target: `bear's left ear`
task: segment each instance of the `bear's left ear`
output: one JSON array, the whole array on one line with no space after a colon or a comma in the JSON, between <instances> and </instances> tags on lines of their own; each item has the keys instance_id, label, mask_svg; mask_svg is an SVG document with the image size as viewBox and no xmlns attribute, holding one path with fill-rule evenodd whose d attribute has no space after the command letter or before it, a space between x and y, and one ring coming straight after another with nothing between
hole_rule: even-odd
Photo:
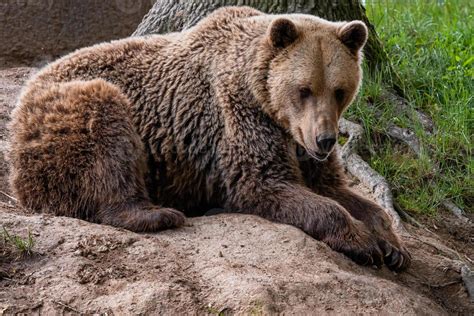
<instances>
[{"instance_id":1,"label":"bear's left ear","mask_svg":"<svg viewBox=\"0 0 474 316\"><path fill-rule=\"evenodd\" d=\"M269 28L269 38L271 43L273 47L278 48L284 48L288 46L294 42L298 37L298 31L296 26L291 20L284 18L278 18L272 22Z\"/></svg>"},{"instance_id":2,"label":"bear's left ear","mask_svg":"<svg viewBox=\"0 0 474 316\"><path fill-rule=\"evenodd\" d=\"M352 53L356 54L362 49L366 42L368 38L368 30L365 24L361 21L356 20L348 23L342 26L339 31L338 35L341 41L350 49Z\"/></svg>"}]
</instances>

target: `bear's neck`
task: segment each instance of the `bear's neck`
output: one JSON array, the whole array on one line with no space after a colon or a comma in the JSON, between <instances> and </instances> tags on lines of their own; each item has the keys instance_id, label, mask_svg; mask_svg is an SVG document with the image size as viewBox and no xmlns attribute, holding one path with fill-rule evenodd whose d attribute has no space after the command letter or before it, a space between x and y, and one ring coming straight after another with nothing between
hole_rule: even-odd
<instances>
[{"instance_id":1,"label":"bear's neck","mask_svg":"<svg viewBox=\"0 0 474 316\"><path fill-rule=\"evenodd\" d=\"M218 53L214 60L217 69L212 69L210 73L217 74L215 84L220 87L224 87L227 94L246 104L240 106L268 108L267 103L269 99L267 84L269 66L274 54L266 38L266 26L262 26L258 28L250 28L242 26L242 31L236 37L235 35L227 37L227 49L223 50L216 50Z\"/></svg>"}]
</instances>

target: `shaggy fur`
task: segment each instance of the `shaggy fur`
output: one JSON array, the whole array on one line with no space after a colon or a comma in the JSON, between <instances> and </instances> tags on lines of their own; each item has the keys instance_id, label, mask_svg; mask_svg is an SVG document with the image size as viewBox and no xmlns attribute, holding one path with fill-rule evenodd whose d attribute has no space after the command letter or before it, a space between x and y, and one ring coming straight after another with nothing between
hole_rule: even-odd
<instances>
[{"instance_id":1,"label":"shaggy fur","mask_svg":"<svg viewBox=\"0 0 474 316\"><path fill-rule=\"evenodd\" d=\"M197 215L210 208L219 207L231 211L258 215L271 220L296 226L361 264L380 265L384 262L392 269L399 270L408 266L410 257L391 228L390 221L380 207L349 190L333 149L338 130L337 121L356 95L361 79L360 52L367 38L366 26L360 21L334 23L306 15L267 15L250 8L225 8L217 11L186 32L126 39L79 50L47 66L28 83L13 114L11 125L11 186L22 205L37 211L75 217L137 231L153 231L182 225L186 216ZM297 156L298 146L312 158L302 159Z\"/></svg>"}]
</instances>

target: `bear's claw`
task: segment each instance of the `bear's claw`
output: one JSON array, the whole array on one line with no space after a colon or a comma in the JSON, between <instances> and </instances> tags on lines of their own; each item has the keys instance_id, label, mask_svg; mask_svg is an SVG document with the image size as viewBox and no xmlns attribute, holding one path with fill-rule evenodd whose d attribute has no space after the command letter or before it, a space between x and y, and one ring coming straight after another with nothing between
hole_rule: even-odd
<instances>
[{"instance_id":1,"label":"bear's claw","mask_svg":"<svg viewBox=\"0 0 474 316\"><path fill-rule=\"evenodd\" d=\"M385 264L389 269L398 272L407 269L410 265L411 261L411 257L408 251L404 247L400 247L401 249L396 248L386 241L382 240L379 240L379 247L383 250L384 254L384 258L383 259Z\"/></svg>"},{"instance_id":2,"label":"bear's claw","mask_svg":"<svg viewBox=\"0 0 474 316\"><path fill-rule=\"evenodd\" d=\"M367 251L359 250L355 250L343 251L343 253L355 262L360 265L367 266L377 266L379 269L383 264L383 255L381 251L377 246Z\"/></svg>"}]
</instances>

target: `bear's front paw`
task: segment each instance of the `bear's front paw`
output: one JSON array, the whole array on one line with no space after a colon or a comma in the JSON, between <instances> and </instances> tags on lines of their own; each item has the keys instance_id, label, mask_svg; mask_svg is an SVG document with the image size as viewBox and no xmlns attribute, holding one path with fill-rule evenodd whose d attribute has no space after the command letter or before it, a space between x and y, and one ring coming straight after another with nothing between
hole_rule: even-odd
<instances>
[{"instance_id":1,"label":"bear's front paw","mask_svg":"<svg viewBox=\"0 0 474 316\"><path fill-rule=\"evenodd\" d=\"M395 245L385 240L379 239L378 243L384 254L384 262L387 266L390 269L398 272L406 269L410 266L411 262L411 256L407 249L399 244Z\"/></svg>"},{"instance_id":2,"label":"bear's front paw","mask_svg":"<svg viewBox=\"0 0 474 316\"><path fill-rule=\"evenodd\" d=\"M390 220L382 211L380 211L373 216L372 215L372 220L365 224L370 228L371 228L372 232L377 238L379 247L381 248L384 254L384 262L388 268L394 271L401 271L407 269L410 265L411 261L411 257L409 253L402 243L399 237L392 228L392 224Z\"/></svg>"},{"instance_id":3,"label":"bear's front paw","mask_svg":"<svg viewBox=\"0 0 474 316\"><path fill-rule=\"evenodd\" d=\"M351 228L347 233L339 235L335 237L328 238L324 240L329 246L335 250L344 254L355 262L361 265L382 267L384 260L384 254L377 241L377 238L371 233L369 231L362 222L355 220Z\"/></svg>"},{"instance_id":4,"label":"bear's front paw","mask_svg":"<svg viewBox=\"0 0 474 316\"><path fill-rule=\"evenodd\" d=\"M394 271L401 271L407 269L411 262L411 256L393 229L391 220L382 208L378 207L373 208L369 208L369 211L366 210L367 217L363 218L364 223L376 238L379 246L383 253L384 257L384 262L388 268Z\"/></svg>"}]
</instances>

